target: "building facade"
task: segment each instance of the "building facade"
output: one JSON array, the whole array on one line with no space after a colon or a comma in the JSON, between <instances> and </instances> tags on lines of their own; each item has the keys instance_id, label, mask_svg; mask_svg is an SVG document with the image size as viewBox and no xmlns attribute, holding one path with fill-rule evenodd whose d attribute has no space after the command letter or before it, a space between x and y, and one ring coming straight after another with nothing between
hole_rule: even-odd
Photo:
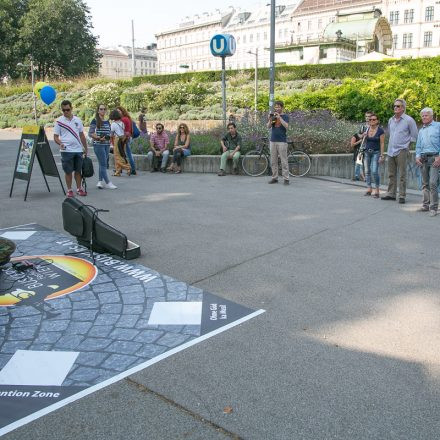
<instances>
[{"instance_id":1,"label":"building facade","mask_svg":"<svg viewBox=\"0 0 440 440\"><path fill-rule=\"evenodd\" d=\"M290 64L346 62L375 51L398 58L440 55L440 1L434 0L286 0L284 5L278 3L276 11L276 62ZM209 49L210 40L215 33L231 33L238 43L235 55L227 59L226 66L231 69L252 68L255 64L255 53L258 53L258 65L264 67L269 66L270 24L270 7L264 6L249 11L231 7L227 10L187 17L176 27L156 35L158 47L158 73L175 73L184 71L217 70L221 68L221 60L212 56Z\"/></svg>"},{"instance_id":2,"label":"building facade","mask_svg":"<svg viewBox=\"0 0 440 440\"><path fill-rule=\"evenodd\" d=\"M117 48L107 49L98 49L102 56L100 62L100 68L99 72L101 76L117 79L120 78L129 78L138 75L153 75L158 73L157 64L157 57L156 44L153 44L144 48L134 48L135 58L135 69L133 73L132 54L132 48L128 46L118 46Z\"/></svg>"}]
</instances>

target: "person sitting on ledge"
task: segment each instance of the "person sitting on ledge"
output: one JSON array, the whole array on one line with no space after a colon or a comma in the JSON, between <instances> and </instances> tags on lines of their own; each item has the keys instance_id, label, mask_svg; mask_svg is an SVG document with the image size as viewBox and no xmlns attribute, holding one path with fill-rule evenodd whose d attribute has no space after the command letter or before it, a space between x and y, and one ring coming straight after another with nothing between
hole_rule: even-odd
<instances>
[{"instance_id":1,"label":"person sitting on ledge","mask_svg":"<svg viewBox=\"0 0 440 440\"><path fill-rule=\"evenodd\" d=\"M227 160L232 158L233 164L233 170L234 174L239 174L238 162L241 154L240 151L242 140L236 129L236 125L233 121L227 124L228 133L221 139L221 145L222 151L220 168L218 176L224 176L227 174L225 172Z\"/></svg>"},{"instance_id":2,"label":"person sitting on ledge","mask_svg":"<svg viewBox=\"0 0 440 440\"><path fill-rule=\"evenodd\" d=\"M156 133L153 133L150 138L150 150L147 154L147 158L150 164L151 172L158 171L158 164L161 157L162 159L160 167L160 171L164 173L166 172L166 166L168 161L169 153L168 147L169 141L168 135L164 131L164 125L161 123L157 123L155 129L156 127Z\"/></svg>"}]
</instances>

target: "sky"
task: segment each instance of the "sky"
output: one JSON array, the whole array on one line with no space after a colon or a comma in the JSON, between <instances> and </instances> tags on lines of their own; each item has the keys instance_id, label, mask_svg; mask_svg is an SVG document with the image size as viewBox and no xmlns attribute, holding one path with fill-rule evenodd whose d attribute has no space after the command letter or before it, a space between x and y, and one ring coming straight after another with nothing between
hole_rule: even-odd
<instances>
[{"instance_id":1,"label":"sky","mask_svg":"<svg viewBox=\"0 0 440 440\"><path fill-rule=\"evenodd\" d=\"M223 2L211 0L193 0L189 1L181 0L158 1L144 0L84 0L90 9L94 29L92 31L94 35L99 36L99 47L106 47L120 45L131 45L131 20L134 19L135 41L135 47L143 47L150 43L155 41L154 34L164 30L172 28L180 22L182 18L205 12L213 12L217 9L225 10L230 6L245 8L254 8L270 2L259 0L236 0L228 2Z\"/></svg>"}]
</instances>

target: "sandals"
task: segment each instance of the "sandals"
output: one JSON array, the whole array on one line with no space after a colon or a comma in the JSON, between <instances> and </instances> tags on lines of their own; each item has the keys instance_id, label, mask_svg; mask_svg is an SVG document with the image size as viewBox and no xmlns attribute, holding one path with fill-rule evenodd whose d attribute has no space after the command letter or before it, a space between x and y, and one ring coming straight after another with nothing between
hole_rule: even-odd
<instances>
[{"instance_id":1,"label":"sandals","mask_svg":"<svg viewBox=\"0 0 440 440\"><path fill-rule=\"evenodd\" d=\"M366 191L364 194L364 196L371 196L372 195L372 191Z\"/></svg>"},{"instance_id":2,"label":"sandals","mask_svg":"<svg viewBox=\"0 0 440 440\"><path fill-rule=\"evenodd\" d=\"M173 172L176 174L179 174L183 172L179 169Z\"/></svg>"}]
</instances>

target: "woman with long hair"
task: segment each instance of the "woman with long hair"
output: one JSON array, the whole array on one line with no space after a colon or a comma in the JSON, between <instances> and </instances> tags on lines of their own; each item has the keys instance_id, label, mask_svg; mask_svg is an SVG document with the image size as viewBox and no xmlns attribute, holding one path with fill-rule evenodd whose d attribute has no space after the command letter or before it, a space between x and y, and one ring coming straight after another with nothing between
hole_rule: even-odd
<instances>
[{"instance_id":1,"label":"woman with long hair","mask_svg":"<svg viewBox=\"0 0 440 440\"><path fill-rule=\"evenodd\" d=\"M107 188L112 190L117 188L109 179L107 172L107 168L110 146L111 128L109 120L105 118L106 112L106 106L100 103L97 107L94 119L91 121L88 135L93 141L93 146L95 154L98 160L99 168L99 179L97 185L99 189Z\"/></svg>"},{"instance_id":2,"label":"woman with long hair","mask_svg":"<svg viewBox=\"0 0 440 440\"><path fill-rule=\"evenodd\" d=\"M110 113L110 120L112 120L111 129L111 136L113 147L114 155L115 171L114 176L121 176L122 171L126 170L128 174L129 176L131 172L131 168L126 158L125 147L126 149L127 138L125 134L125 129L124 124L121 119L121 113L116 109Z\"/></svg>"},{"instance_id":3,"label":"woman with long hair","mask_svg":"<svg viewBox=\"0 0 440 440\"><path fill-rule=\"evenodd\" d=\"M188 127L185 123L181 123L178 127L177 132L175 139L173 151L173 156L171 165L168 167L168 171L173 171L177 174L182 172L181 168L182 158L186 157L191 155L190 136Z\"/></svg>"},{"instance_id":4,"label":"woman with long hair","mask_svg":"<svg viewBox=\"0 0 440 440\"><path fill-rule=\"evenodd\" d=\"M365 134L365 147L364 160L367 189L365 196L369 196L373 195L374 198L379 198L380 179L379 172L379 164L384 161L384 144L385 134L383 129L379 124L379 120L377 115L371 112L369 120L369 126L367 131ZM374 194L372 187L372 175L375 183L375 189Z\"/></svg>"},{"instance_id":5,"label":"woman with long hair","mask_svg":"<svg viewBox=\"0 0 440 440\"><path fill-rule=\"evenodd\" d=\"M126 109L122 106L118 106L117 109L121 114L121 119L124 124L125 130L124 128L125 135L127 139L125 150L127 158L130 164L131 170L131 175L136 175L135 162L131 150L131 143L133 139L133 121L130 115Z\"/></svg>"}]
</instances>

